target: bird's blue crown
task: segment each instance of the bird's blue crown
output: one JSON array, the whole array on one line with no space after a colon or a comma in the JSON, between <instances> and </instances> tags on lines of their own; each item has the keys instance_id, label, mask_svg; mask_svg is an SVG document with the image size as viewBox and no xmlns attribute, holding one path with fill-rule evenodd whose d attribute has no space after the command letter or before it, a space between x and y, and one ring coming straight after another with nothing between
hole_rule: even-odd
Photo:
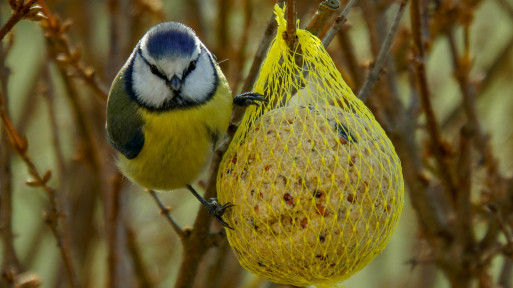
<instances>
[{"instance_id":1,"label":"bird's blue crown","mask_svg":"<svg viewBox=\"0 0 513 288\"><path fill-rule=\"evenodd\" d=\"M157 59L171 56L178 57L184 57L193 55L194 51L198 49L198 45L194 31L190 28L180 23L174 22L167 22L154 26L147 34L146 49L151 56Z\"/></svg>"}]
</instances>

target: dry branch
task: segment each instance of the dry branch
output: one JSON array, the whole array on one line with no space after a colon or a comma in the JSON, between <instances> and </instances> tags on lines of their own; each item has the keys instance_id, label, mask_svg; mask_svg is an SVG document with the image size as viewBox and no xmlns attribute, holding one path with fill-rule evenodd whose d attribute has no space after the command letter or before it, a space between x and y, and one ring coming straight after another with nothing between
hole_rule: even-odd
<instances>
[{"instance_id":1,"label":"dry branch","mask_svg":"<svg viewBox=\"0 0 513 288\"><path fill-rule=\"evenodd\" d=\"M286 30L286 34L283 35L283 38L286 40L290 50L295 51L297 41L296 36L296 5L295 0L287 0L286 14L287 24Z\"/></svg>"},{"instance_id":2,"label":"dry branch","mask_svg":"<svg viewBox=\"0 0 513 288\"><path fill-rule=\"evenodd\" d=\"M371 71L367 77L361 89L358 94L358 98L365 102L371 92L374 85L377 81L384 65L388 58L389 53L399 26L400 21L405 10L408 0L403 0L400 4L393 21L391 26L387 34L374 64Z\"/></svg>"},{"instance_id":3,"label":"dry branch","mask_svg":"<svg viewBox=\"0 0 513 288\"><path fill-rule=\"evenodd\" d=\"M70 43L66 34L72 24L72 21L63 21L57 16L51 13L44 0L38 0L42 8L42 12L48 18L42 21L42 26L45 32L45 36L52 45L53 49L52 57L59 65L66 75L70 75L79 79L89 86L102 101L107 101L108 91L106 86L97 79L94 69L84 65L81 61L82 51L80 46L74 47Z\"/></svg>"},{"instance_id":4,"label":"dry branch","mask_svg":"<svg viewBox=\"0 0 513 288\"><path fill-rule=\"evenodd\" d=\"M51 230L57 242L57 246L61 255L63 261L65 265L70 287L79 287L73 262L71 255L70 245L67 241L63 241L62 231L59 227L59 219L63 216L58 199L57 191L46 184L50 180L51 174L50 170L46 171L44 175L39 172L31 158L27 155L28 145L26 138L20 136L14 129L10 119L7 114L4 96L0 94L0 112L4 127L11 140L10 144L12 148L24 162L27 167L28 171L32 178L31 180L27 180L26 184L32 187L41 187L48 197L50 209L45 213L44 218L45 222Z\"/></svg>"},{"instance_id":5,"label":"dry branch","mask_svg":"<svg viewBox=\"0 0 513 288\"><path fill-rule=\"evenodd\" d=\"M276 23L274 14L271 15L267 23L267 27L264 31L252 63L248 74L241 90L241 92L246 92L251 90L256 80L262 63L265 58L265 55L276 33L277 24ZM236 119L240 120L242 113L232 115L232 119ZM284 0L278 0L277 3L283 3ZM242 110L238 112L243 112ZM234 121L232 120L232 124Z\"/></svg>"},{"instance_id":6,"label":"dry branch","mask_svg":"<svg viewBox=\"0 0 513 288\"><path fill-rule=\"evenodd\" d=\"M447 35L449 41L449 45L452 58L454 73L455 77L458 82L463 97L462 104L469 123L469 127L474 133L474 142L477 148L480 152L485 161L488 173L487 182L488 189L491 191L496 191L498 195L504 195L505 190L504 181L499 172L497 161L496 161L487 136L482 130L478 115L477 114L475 104L477 97L475 89L468 81L468 74L470 70L470 55L467 47L463 57L459 56L452 31L449 31Z\"/></svg>"},{"instance_id":7,"label":"dry branch","mask_svg":"<svg viewBox=\"0 0 513 288\"><path fill-rule=\"evenodd\" d=\"M34 5L39 0L29 0L25 3L21 2L21 4L16 0L10 0L9 3L13 11L10 17L6 23L0 28L0 42L4 38L7 33L12 30L13 27L20 21L24 19L32 20L34 21L38 21L42 19L40 12L40 7Z\"/></svg>"},{"instance_id":8,"label":"dry branch","mask_svg":"<svg viewBox=\"0 0 513 288\"><path fill-rule=\"evenodd\" d=\"M347 20L347 16L351 10L358 0L350 0L346 5L339 15L337 17L333 25L326 33L326 34L322 40L324 47L328 47L328 46Z\"/></svg>"},{"instance_id":9,"label":"dry branch","mask_svg":"<svg viewBox=\"0 0 513 288\"><path fill-rule=\"evenodd\" d=\"M12 182L13 172L11 168L11 156L8 149L1 148L0 151L0 233L2 244L2 249L3 253L0 274L3 279L10 287L14 285L16 275L21 272L19 260L14 244L13 217L13 184ZM5 103L1 106L6 107L8 96L8 92L7 85L9 76L9 72L5 65L5 60L8 53L7 49L4 49L4 45L0 41L0 97L4 96L0 99L0 103ZM5 148L8 144L8 137L7 133L4 129L4 124L0 122L0 144ZM0 8L0 21L2 12ZM3 113L9 113L5 109Z\"/></svg>"},{"instance_id":10,"label":"dry branch","mask_svg":"<svg viewBox=\"0 0 513 288\"><path fill-rule=\"evenodd\" d=\"M142 258L141 252L136 242L136 235L135 231L126 224L125 223L126 231L126 235L128 250L132 257L132 261L135 267L134 268L137 280L140 287L150 288L155 286L153 278L147 268Z\"/></svg>"},{"instance_id":11,"label":"dry branch","mask_svg":"<svg viewBox=\"0 0 513 288\"><path fill-rule=\"evenodd\" d=\"M253 1L244 1L244 26L245 28L239 42L239 46L235 60L234 69L231 71L234 71L233 84L234 90L238 89L242 80L242 73L239 72L243 70L244 64L247 60L245 55L246 55L250 31L252 26L253 8Z\"/></svg>"},{"instance_id":12,"label":"dry branch","mask_svg":"<svg viewBox=\"0 0 513 288\"><path fill-rule=\"evenodd\" d=\"M346 63L348 67L348 71L353 81L353 86L350 87L355 91L357 91L360 89L362 82L362 70L359 64L358 65L358 60L355 53L354 46L348 34L348 30L347 26L343 26L337 34L340 46Z\"/></svg>"},{"instance_id":13,"label":"dry branch","mask_svg":"<svg viewBox=\"0 0 513 288\"><path fill-rule=\"evenodd\" d=\"M425 45L422 35L421 26L422 28L421 19L422 19L419 0L412 0L410 17L413 35L416 73L419 93L422 106L426 115L427 129L430 137L431 149L435 157L440 173L441 171L442 182L454 199L456 192L455 181L448 163L444 155L448 151L444 151L446 146L442 139L439 129L438 123L431 103L431 96L429 87L427 82L424 47Z\"/></svg>"},{"instance_id":14,"label":"dry branch","mask_svg":"<svg viewBox=\"0 0 513 288\"><path fill-rule=\"evenodd\" d=\"M166 207L160 199L155 191L151 190L147 190L153 198L159 207L160 209L160 214L164 216L168 221L170 223L174 230L177 234L182 242L184 241L184 235L185 235L183 230L172 217L170 213L171 209L170 207Z\"/></svg>"},{"instance_id":15,"label":"dry branch","mask_svg":"<svg viewBox=\"0 0 513 288\"><path fill-rule=\"evenodd\" d=\"M333 16L340 7L340 2L337 0L328 0L321 2L316 12L308 25L306 29L311 33L321 39L324 37L325 29L326 31L326 26L330 21Z\"/></svg>"}]
</instances>

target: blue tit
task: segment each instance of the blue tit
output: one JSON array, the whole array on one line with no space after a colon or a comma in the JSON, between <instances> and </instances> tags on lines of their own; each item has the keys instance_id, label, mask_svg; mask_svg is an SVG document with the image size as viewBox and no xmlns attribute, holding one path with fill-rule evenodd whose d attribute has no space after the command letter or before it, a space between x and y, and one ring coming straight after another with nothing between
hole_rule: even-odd
<instances>
[{"instance_id":1,"label":"blue tit","mask_svg":"<svg viewBox=\"0 0 513 288\"><path fill-rule=\"evenodd\" d=\"M106 131L108 140L119 152L118 165L121 172L128 178L142 186L154 190L174 190L180 188L188 188L217 220L226 227L229 226L220 218L231 203L221 205L213 198L207 201L196 192L192 186L209 162L217 143L222 139L228 128L233 104L244 105L255 104L264 100L263 96L256 93L244 93L233 98L227 81L216 61L214 56L199 39L191 28L177 22L167 22L155 26L148 30L135 47L132 53L113 81L107 103Z\"/></svg>"}]
</instances>

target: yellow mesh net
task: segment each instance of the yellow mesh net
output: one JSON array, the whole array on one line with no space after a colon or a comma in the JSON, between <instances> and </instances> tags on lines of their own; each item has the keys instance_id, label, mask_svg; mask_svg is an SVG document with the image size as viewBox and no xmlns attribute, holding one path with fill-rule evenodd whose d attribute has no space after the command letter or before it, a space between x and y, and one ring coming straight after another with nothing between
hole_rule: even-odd
<instances>
[{"instance_id":1,"label":"yellow mesh net","mask_svg":"<svg viewBox=\"0 0 513 288\"><path fill-rule=\"evenodd\" d=\"M229 242L242 266L260 277L279 283L301 286L314 285L326 288L342 281L365 266L384 249L396 226L403 206L403 181L400 162L390 141L371 113L345 83L319 39L307 31L297 29L298 47L293 53L281 37L286 28L283 10L275 6L278 24L277 35L269 49L254 90L266 96L269 101L266 105L249 107L221 164L218 176L218 197L221 203L231 202L236 205L228 210L223 217L234 230L226 230Z\"/></svg>"}]
</instances>

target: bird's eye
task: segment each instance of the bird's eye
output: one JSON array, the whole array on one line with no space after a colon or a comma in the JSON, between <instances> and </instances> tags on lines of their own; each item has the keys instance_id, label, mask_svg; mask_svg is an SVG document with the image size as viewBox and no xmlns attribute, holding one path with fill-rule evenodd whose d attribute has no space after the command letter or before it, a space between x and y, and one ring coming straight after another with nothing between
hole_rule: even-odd
<instances>
[{"instance_id":1,"label":"bird's eye","mask_svg":"<svg viewBox=\"0 0 513 288\"><path fill-rule=\"evenodd\" d=\"M150 71L154 74L156 75L160 75L160 73L158 69L155 65L150 65Z\"/></svg>"},{"instance_id":2,"label":"bird's eye","mask_svg":"<svg viewBox=\"0 0 513 288\"><path fill-rule=\"evenodd\" d=\"M184 73L184 75L187 75L196 68L196 66L197 60L192 60L194 61L191 61L188 67Z\"/></svg>"}]
</instances>

